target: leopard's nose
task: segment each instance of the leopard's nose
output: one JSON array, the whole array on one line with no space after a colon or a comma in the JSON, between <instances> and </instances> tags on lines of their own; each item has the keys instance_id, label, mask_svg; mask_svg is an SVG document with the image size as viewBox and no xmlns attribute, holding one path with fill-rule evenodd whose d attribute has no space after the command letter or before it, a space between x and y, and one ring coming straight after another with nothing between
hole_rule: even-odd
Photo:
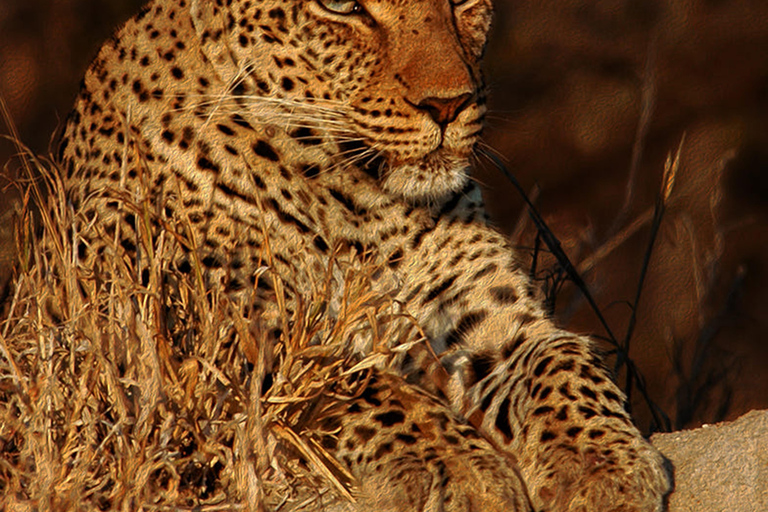
<instances>
[{"instance_id":1,"label":"leopard's nose","mask_svg":"<svg viewBox=\"0 0 768 512\"><path fill-rule=\"evenodd\" d=\"M444 98L438 97L428 97L419 102L417 106L420 109L426 111L437 124L444 128L450 123L454 121L463 110L469 106L473 97L472 93L466 93L453 97Z\"/></svg>"}]
</instances>

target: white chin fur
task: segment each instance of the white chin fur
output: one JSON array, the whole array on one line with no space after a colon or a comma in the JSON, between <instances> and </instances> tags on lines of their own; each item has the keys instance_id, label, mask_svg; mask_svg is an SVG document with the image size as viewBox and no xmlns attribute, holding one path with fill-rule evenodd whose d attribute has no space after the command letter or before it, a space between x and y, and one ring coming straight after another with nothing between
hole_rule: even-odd
<instances>
[{"instance_id":1,"label":"white chin fur","mask_svg":"<svg viewBox=\"0 0 768 512\"><path fill-rule=\"evenodd\" d=\"M434 153L417 162L400 164L390 164L389 169L384 173L382 186L387 193L399 196L415 202L429 202L439 200L450 194L462 189L468 180L469 164L468 159L453 155L443 155L439 153Z\"/></svg>"}]
</instances>

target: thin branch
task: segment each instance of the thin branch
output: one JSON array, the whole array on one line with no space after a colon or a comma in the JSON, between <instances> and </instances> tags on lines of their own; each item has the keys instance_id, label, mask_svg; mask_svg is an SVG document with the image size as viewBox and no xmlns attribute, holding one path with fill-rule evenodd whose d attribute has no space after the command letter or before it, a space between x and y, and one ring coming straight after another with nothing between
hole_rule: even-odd
<instances>
[{"instance_id":1,"label":"thin branch","mask_svg":"<svg viewBox=\"0 0 768 512\"><path fill-rule=\"evenodd\" d=\"M504 174L518 191L528 207L528 212L538 231L538 235L554 256L568 277L582 292L605 330L611 343L618 346L617 340L591 294L587 286L561 246L560 242L550 229L526 194L523 188L518 181L509 171L500 159L494 155L486 152L485 156Z\"/></svg>"}]
</instances>

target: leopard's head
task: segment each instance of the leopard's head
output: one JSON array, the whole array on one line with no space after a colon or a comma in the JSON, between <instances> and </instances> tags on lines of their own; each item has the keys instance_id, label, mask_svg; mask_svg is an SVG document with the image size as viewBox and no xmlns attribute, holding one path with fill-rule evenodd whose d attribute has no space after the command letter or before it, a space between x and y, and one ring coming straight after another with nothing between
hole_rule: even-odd
<instances>
[{"instance_id":1,"label":"leopard's head","mask_svg":"<svg viewBox=\"0 0 768 512\"><path fill-rule=\"evenodd\" d=\"M471 153L480 133L485 110L485 95L479 66L491 20L491 0L193 0L193 17L205 54L235 91L243 89L263 101L252 102L254 110L267 103L292 113L292 125L304 127L303 134L310 134L313 127L319 127L338 144L338 153L377 176L386 192L413 200L436 199L459 189L466 183Z\"/></svg>"}]
</instances>

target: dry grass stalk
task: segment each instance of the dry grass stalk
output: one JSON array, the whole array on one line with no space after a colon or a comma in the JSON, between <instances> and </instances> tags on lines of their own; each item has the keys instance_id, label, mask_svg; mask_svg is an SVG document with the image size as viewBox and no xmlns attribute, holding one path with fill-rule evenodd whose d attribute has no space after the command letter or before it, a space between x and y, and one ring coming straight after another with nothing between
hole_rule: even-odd
<instances>
[{"instance_id":1,"label":"dry grass stalk","mask_svg":"<svg viewBox=\"0 0 768 512\"><path fill-rule=\"evenodd\" d=\"M315 429L324 415L360 392L369 366L385 366L395 355L385 342L412 335L412 323L389 298L373 292L369 277L375 268L354 268L350 261L332 260L324 288L305 300L290 319L281 298L283 320L280 334L266 332L257 313L246 314L220 288L205 288L199 261L189 275L174 272L170 263L183 246L195 247L184 235L183 223L164 219L162 232L152 234L148 204L123 197L124 208L142 219L136 242L141 258L115 257L100 259L97 268L84 268L78 257L77 213L69 207L56 168L35 159L27 162L43 178L31 180L17 218L18 273L2 316L0 352L0 510L320 510L325 505L354 499L354 480L323 448L323 440L336 434ZM33 234L32 204L38 203L41 229L50 250L45 251ZM367 360L357 361L351 345L362 341L375 348ZM344 287L338 315L328 315L327 298ZM102 235L115 255L125 255L115 236ZM270 273L268 253L261 273ZM353 376L340 370L357 365ZM342 283L334 282L333 275L345 275Z\"/></svg>"}]
</instances>

